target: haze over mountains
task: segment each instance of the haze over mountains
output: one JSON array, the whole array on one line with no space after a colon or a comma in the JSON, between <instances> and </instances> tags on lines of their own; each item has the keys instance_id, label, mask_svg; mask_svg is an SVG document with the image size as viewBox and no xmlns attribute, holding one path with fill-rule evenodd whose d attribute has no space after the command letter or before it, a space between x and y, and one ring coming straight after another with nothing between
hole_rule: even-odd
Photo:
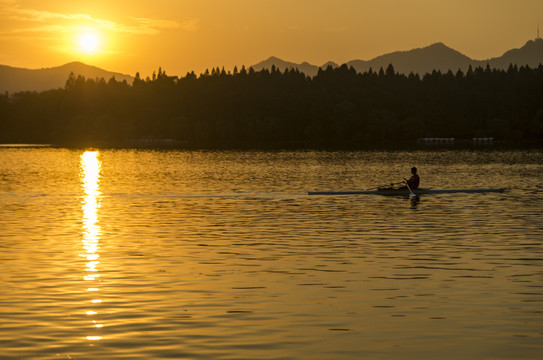
<instances>
[{"instance_id":1,"label":"haze over mountains","mask_svg":"<svg viewBox=\"0 0 543 360\"><path fill-rule=\"evenodd\" d=\"M511 63L520 66L528 65L533 68L543 63L543 38L528 41L522 48L507 51L502 56L485 60L475 60L439 42L423 48L389 53L370 60L353 60L346 63L348 67L352 66L357 72L366 72L371 68L377 72L381 67L385 69L391 63L397 72L405 74L414 73L421 75L437 70L444 72L451 70L455 72L459 70L465 71L470 67L486 67L487 63L492 68L507 69ZM103 78L107 80L114 77L119 81L125 80L131 84L133 80L133 76L112 72L78 62L73 62L58 67L39 69L26 69L0 65L0 93L8 92L12 93L22 91L40 91L64 87L70 73L83 76L90 79ZM340 66L332 61L319 66L304 62L300 64L286 61L273 56L252 66L257 71L274 66L281 71L297 68L308 76L315 76L320 68L325 68L329 66L336 67Z\"/></svg>"}]
</instances>

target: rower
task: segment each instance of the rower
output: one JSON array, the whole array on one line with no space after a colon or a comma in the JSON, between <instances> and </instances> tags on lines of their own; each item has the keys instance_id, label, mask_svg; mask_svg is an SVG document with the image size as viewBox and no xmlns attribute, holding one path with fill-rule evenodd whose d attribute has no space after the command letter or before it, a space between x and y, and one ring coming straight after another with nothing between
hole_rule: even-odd
<instances>
[{"instance_id":1,"label":"rower","mask_svg":"<svg viewBox=\"0 0 543 360\"><path fill-rule=\"evenodd\" d=\"M402 188L406 188L408 187L413 190L416 189L418 189L420 181L420 178L418 174L417 173L417 169L416 167L412 167L411 170L412 175L410 179L408 180L404 178L404 180L407 186L406 186Z\"/></svg>"}]
</instances>

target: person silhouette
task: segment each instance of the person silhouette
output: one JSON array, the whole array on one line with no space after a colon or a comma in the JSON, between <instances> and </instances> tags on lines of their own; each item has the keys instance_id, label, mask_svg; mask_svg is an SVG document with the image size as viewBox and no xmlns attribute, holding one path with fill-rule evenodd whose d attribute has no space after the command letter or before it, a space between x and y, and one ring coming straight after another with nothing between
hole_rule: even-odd
<instances>
[{"instance_id":1,"label":"person silhouette","mask_svg":"<svg viewBox=\"0 0 543 360\"><path fill-rule=\"evenodd\" d=\"M411 170L412 177L408 180L404 178L404 179L406 186L402 188L406 188L409 187L411 190L418 189L420 182L420 178L418 174L417 173L417 169L416 167L412 167Z\"/></svg>"}]
</instances>

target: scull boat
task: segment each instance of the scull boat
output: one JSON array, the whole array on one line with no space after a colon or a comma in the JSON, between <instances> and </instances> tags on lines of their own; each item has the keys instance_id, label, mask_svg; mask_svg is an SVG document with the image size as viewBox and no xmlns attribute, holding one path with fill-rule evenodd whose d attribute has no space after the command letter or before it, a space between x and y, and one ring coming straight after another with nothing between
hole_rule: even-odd
<instances>
[{"instance_id":1,"label":"scull boat","mask_svg":"<svg viewBox=\"0 0 543 360\"><path fill-rule=\"evenodd\" d=\"M381 189L379 190L365 190L343 191L312 191L308 192L308 195L374 195L395 196L393 195L402 196L408 196L412 194L408 189ZM503 192L507 189L505 188L470 189L421 189L423 188L411 190L413 194L417 195L428 194L438 194L461 193L499 193Z\"/></svg>"}]
</instances>

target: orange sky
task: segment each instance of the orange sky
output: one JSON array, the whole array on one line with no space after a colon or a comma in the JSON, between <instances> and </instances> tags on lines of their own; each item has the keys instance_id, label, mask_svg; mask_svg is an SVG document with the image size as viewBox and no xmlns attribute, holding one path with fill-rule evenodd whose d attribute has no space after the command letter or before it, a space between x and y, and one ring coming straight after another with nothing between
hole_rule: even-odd
<instances>
[{"instance_id":1,"label":"orange sky","mask_svg":"<svg viewBox=\"0 0 543 360\"><path fill-rule=\"evenodd\" d=\"M36 68L57 66L72 61L80 61L106 69L134 75L138 71L145 77L161 66L170 75L183 75L188 71L202 72L207 68L219 66L230 70L236 65L252 65L273 55L289 61L321 65L327 61L344 62L356 59L368 60L384 53L426 46L436 42L442 42L472 58L481 60L502 55L507 50L520 47L528 40L536 37L537 25L540 20L543 34L543 0L282 0L96 0L92 1L62 0L0 0L0 64L21 67ZM95 50L82 50L79 37L90 32L97 42Z\"/></svg>"}]
</instances>

